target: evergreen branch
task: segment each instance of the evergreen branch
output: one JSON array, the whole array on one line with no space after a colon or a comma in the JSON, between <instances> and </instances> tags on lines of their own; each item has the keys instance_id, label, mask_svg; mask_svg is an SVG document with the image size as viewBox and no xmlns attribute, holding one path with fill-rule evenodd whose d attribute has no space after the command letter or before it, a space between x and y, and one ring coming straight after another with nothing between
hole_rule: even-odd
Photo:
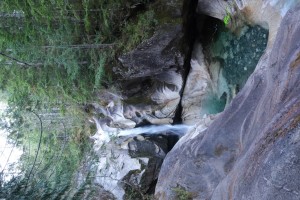
<instances>
[{"instance_id":1,"label":"evergreen branch","mask_svg":"<svg viewBox=\"0 0 300 200\"><path fill-rule=\"evenodd\" d=\"M53 46L41 46L46 49L49 48L59 48L57 49L66 48L72 48L85 49L98 48L102 48L111 47L117 45L114 43L110 44L89 44L73 45L69 45Z\"/></svg>"},{"instance_id":2,"label":"evergreen branch","mask_svg":"<svg viewBox=\"0 0 300 200\"><path fill-rule=\"evenodd\" d=\"M0 55L1 55L10 59L17 62L19 64L30 66L31 66L31 65L25 62L23 62L17 59L7 55L1 52L0 51Z\"/></svg>"}]
</instances>

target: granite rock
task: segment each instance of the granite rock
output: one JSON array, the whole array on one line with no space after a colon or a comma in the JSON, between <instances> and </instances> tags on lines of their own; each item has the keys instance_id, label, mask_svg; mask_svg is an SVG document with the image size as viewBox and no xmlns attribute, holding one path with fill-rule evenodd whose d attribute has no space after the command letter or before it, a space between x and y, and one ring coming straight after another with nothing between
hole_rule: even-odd
<instances>
[{"instance_id":1,"label":"granite rock","mask_svg":"<svg viewBox=\"0 0 300 200\"><path fill-rule=\"evenodd\" d=\"M272 33L277 37L268 41L274 44L268 46L266 52L261 58L254 72L250 77L243 88L228 106L206 130L195 130L193 139L181 140L166 157L161 170L156 188L156 196L160 199L174 199L176 195L173 188L180 187L191 193L195 199L230 199L253 200L286 199L293 200L299 199L300 191L300 153L300 95L300 4L286 12L278 30Z\"/></svg>"}]
</instances>

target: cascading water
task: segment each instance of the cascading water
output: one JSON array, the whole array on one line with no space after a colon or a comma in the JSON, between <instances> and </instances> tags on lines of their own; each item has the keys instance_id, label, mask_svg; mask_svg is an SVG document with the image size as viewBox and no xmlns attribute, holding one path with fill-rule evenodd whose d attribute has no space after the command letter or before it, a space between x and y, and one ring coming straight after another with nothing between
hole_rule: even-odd
<instances>
[{"instance_id":1,"label":"cascading water","mask_svg":"<svg viewBox=\"0 0 300 200\"><path fill-rule=\"evenodd\" d=\"M200 76L203 78L203 71L207 72L207 82L204 81L204 86L207 85L207 90L198 93L204 97L199 98L200 102L198 106L200 111L196 114L202 117L211 114L222 112L225 108L244 85L248 78L254 70L257 62L263 53L267 43L268 35L266 30L258 26L251 27L246 25L238 34L233 34L218 20L209 18L202 29L198 31L200 36L196 42L193 52L195 62L202 65ZM153 125L130 129L120 129L108 127L109 121L101 120L94 118L93 119L97 127L97 133L92 137L101 141L109 142L111 137L144 134L158 134L163 132L167 132L181 136L185 134L189 130L190 126L184 125ZM194 97L195 93L192 87L192 92L184 97L187 104L191 101L190 96ZM191 87L191 85L200 83L199 79L195 82L191 81L187 81L187 87ZM195 78L199 69L193 66L193 62L191 62L191 67L196 73ZM207 70L204 66L207 65ZM185 115L190 115L190 112ZM198 108L195 106L194 110ZM198 55L205 54L202 56Z\"/></svg>"},{"instance_id":2,"label":"cascading water","mask_svg":"<svg viewBox=\"0 0 300 200\"><path fill-rule=\"evenodd\" d=\"M175 134L179 136L183 136L192 126L191 126L180 124L176 125L155 125L140 127L132 129L122 130L118 133L118 136L134 135L143 134L157 134L166 132L169 133Z\"/></svg>"},{"instance_id":3,"label":"cascading water","mask_svg":"<svg viewBox=\"0 0 300 200\"><path fill-rule=\"evenodd\" d=\"M109 142L111 137L120 136L129 136L129 135L133 136L141 134L160 134L167 133L175 135L182 136L189 131L192 126L180 124L176 125L171 125L167 124L163 125L154 125L146 126L130 129L120 129L114 128L106 129L107 125L105 123L101 123L98 119L94 117L93 119L96 125L97 131L97 133L91 138L105 142Z\"/></svg>"},{"instance_id":4,"label":"cascading water","mask_svg":"<svg viewBox=\"0 0 300 200\"><path fill-rule=\"evenodd\" d=\"M163 160L167 153L171 150L178 140L178 138L184 135L193 126L184 125L180 124L176 125L153 125L134 128L130 129L108 128L107 123L110 121L100 120L95 117L93 119L97 127L97 133L92 137L94 140L94 150L98 156L98 162L94 165L98 168L95 172L95 182L102 186L105 190L110 192L118 199L124 199L123 196L132 193L132 188L122 184L123 182L127 183L128 182L132 185L137 185L143 189L146 188L148 193L153 193L157 178L158 173Z\"/></svg>"}]
</instances>

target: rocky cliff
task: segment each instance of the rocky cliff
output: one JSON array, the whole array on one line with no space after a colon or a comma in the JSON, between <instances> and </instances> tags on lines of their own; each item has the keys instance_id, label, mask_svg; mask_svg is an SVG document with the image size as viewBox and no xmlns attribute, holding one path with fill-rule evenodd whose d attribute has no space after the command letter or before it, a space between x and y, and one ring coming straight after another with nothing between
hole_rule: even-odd
<instances>
[{"instance_id":1,"label":"rocky cliff","mask_svg":"<svg viewBox=\"0 0 300 200\"><path fill-rule=\"evenodd\" d=\"M267 48L246 84L228 106L205 131L196 127L181 139L167 156L161 169L156 189L156 196L160 199L176 199L175 188L180 188L190 194L195 199L240 199L250 200L258 199L262 200L273 199L300 199L300 177L299 173L300 165L299 155L300 147L299 143L300 131L299 121L300 111L300 89L299 85L300 75L300 5L295 6L296 1L269 1L236 1L244 20L253 23L259 23L268 27L270 35ZM198 11L207 14L220 13L214 17L222 18L222 13L218 12L218 8L210 1L199 1Z\"/></svg>"},{"instance_id":2,"label":"rocky cliff","mask_svg":"<svg viewBox=\"0 0 300 200\"><path fill-rule=\"evenodd\" d=\"M100 101L89 106L96 114L93 119L97 124L98 133L93 137L96 141L95 150L100 155L95 182L119 199L146 198L146 195L155 193L156 198L163 200L173 200L182 195L187 199L262 199L299 199L300 192L299 183L299 145L300 87L298 87L300 71L300 7L297 0L286 1L260 0L251 1L243 0L230 1L186 0L183 4L183 27L178 22L161 25L152 37L142 43L135 49L119 57L119 66L114 67L113 71L118 78L113 87L99 93ZM174 144L174 137L183 136L175 132L170 146L168 131L156 135L135 135L124 138L115 136L139 132L133 128L151 125L158 125L142 129L144 134L161 133L155 130L178 122L191 126L190 131L179 140L171 151ZM128 190L138 192L137 196L128 196ZM221 21L228 16L230 22Z\"/></svg>"}]
</instances>

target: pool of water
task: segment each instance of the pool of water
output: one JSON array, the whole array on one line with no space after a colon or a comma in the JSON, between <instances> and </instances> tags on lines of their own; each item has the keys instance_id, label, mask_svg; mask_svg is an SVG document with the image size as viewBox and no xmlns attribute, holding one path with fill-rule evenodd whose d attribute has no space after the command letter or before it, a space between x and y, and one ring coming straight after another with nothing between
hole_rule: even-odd
<instances>
[{"instance_id":1,"label":"pool of water","mask_svg":"<svg viewBox=\"0 0 300 200\"><path fill-rule=\"evenodd\" d=\"M259 26L246 26L237 34L231 33L230 31L223 29L219 31L211 47L211 51L212 59L220 62L223 74L228 84L231 88L235 88L236 94L245 84L250 75L252 74L260 58L266 49L268 37L268 30L264 29Z\"/></svg>"}]
</instances>

